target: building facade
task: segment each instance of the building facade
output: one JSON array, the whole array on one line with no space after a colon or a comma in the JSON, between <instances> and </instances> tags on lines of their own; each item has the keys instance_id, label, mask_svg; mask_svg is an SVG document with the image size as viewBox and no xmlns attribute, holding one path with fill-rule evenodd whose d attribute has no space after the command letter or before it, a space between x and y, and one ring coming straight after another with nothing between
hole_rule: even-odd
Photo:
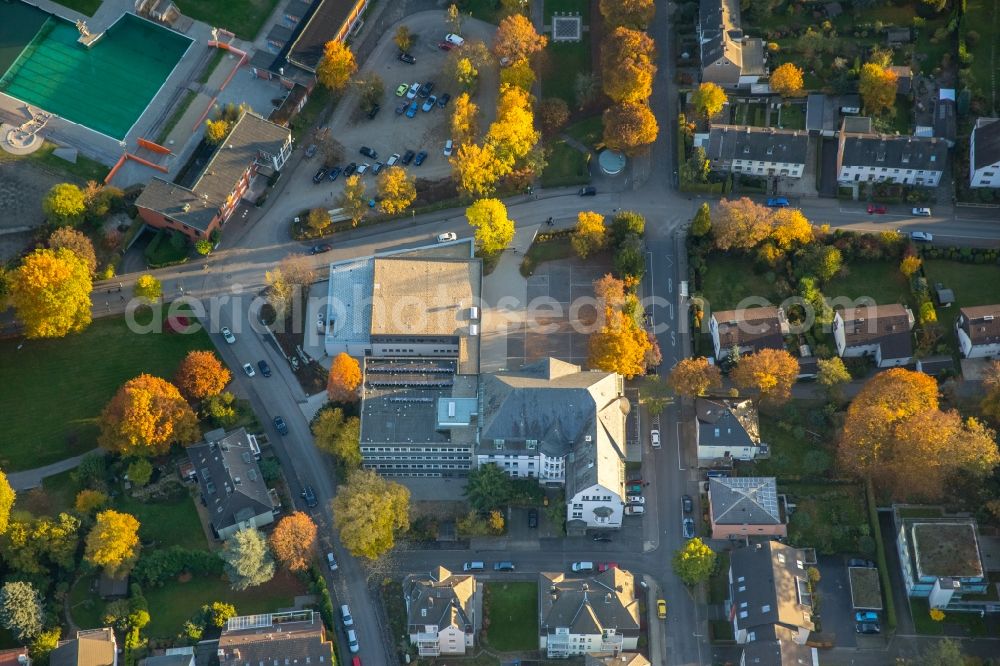
<instances>
[{"instance_id":1,"label":"building facade","mask_svg":"<svg viewBox=\"0 0 1000 666\"><path fill-rule=\"evenodd\" d=\"M942 138L888 135L871 132L850 132L846 126L840 131L837 158L837 181L842 184L850 184L862 182L885 182L934 188L938 186L947 160L948 145Z\"/></svg>"},{"instance_id":2,"label":"building facade","mask_svg":"<svg viewBox=\"0 0 1000 666\"><path fill-rule=\"evenodd\" d=\"M713 170L718 172L742 174L767 178L776 177L800 178L804 171L808 147L808 134L804 131L713 124L710 130L706 156Z\"/></svg>"},{"instance_id":3,"label":"building facade","mask_svg":"<svg viewBox=\"0 0 1000 666\"><path fill-rule=\"evenodd\" d=\"M635 591L635 580L633 574L613 566L601 574L586 578L571 578L562 573L540 573L538 589L539 623L539 649L544 650L548 658L563 658L591 654L619 654L637 649L640 629L639 606Z\"/></svg>"},{"instance_id":4,"label":"building facade","mask_svg":"<svg viewBox=\"0 0 1000 666\"><path fill-rule=\"evenodd\" d=\"M403 589L408 621L408 632L411 644L416 646L421 657L437 657L443 655L464 655L474 647L476 628L480 621L476 618L477 598L477 584L473 575L455 574L440 565L427 574L410 575L404 580Z\"/></svg>"},{"instance_id":5,"label":"building facade","mask_svg":"<svg viewBox=\"0 0 1000 666\"><path fill-rule=\"evenodd\" d=\"M955 323L956 334L962 356L966 358L983 358L1000 357L1000 304L961 308Z\"/></svg>"}]
</instances>

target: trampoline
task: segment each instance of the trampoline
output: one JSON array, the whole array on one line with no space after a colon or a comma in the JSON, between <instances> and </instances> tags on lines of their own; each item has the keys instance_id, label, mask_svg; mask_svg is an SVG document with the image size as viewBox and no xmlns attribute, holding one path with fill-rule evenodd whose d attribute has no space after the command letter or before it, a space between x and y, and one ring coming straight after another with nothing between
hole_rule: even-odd
<instances>
[{"instance_id":1,"label":"trampoline","mask_svg":"<svg viewBox=\"0 0 1000 666\"><path fill-rule=\"evenodd\" d=\"M79 33L75 25L22 3L0 2L0 26L26 16L25 7L42 16L40 26L32 36L20 24L18 31L28 38L20 52L0 79L0 91L17 99L121 141L145 110L192 42L189 38L127 13L114 23L98 41L88 48L78 43ZM37 15L28 25L38 25Z\"/></svg>"}]
</instances>

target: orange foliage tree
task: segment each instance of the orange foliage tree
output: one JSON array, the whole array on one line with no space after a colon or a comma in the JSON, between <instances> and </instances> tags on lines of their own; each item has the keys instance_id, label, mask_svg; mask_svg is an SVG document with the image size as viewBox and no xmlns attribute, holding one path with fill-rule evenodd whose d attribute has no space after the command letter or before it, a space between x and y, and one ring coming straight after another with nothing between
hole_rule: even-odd
<instances>
[{"instance_id":1,"label":"orange foliage tree","mask_svg":"<svg viewBox=\"0 0 1000 666\"><path fill-rule=\"evenodd\" d=\"M793 63L785 63L778 67L771 73L770 80L770 85L773 90L784 97L791 97L800 94L804 86L802 69Z\"/></svg>"},{"instance_id":2,"label":"orange foliage tree","mask_svg":"<svg viewBox=\"0 0 1000 666\"><path fill-rule=\"evenodd\" d=\"M645 331L639 327L634 318L616 309L605 307L605 322L601 329L591 334L589 341L589 367L612 372L616 372L628 379L645 373L648 355L652 348L651 341Z\"/></svg>"},{"instance_id":3,"label":"orange foliage tree","mask_svg":"<svg viewBox=\"0 0 1000 666\"><path fill-rule=\"evenodd\" d=\"M655 41L645 32L618 27L605 40L601 51L603 89L614 102L644 102L651 96L653 80L657 70L655 63L656 55Z\"/></svg>"},{"instance_id":4,"label":"orange foliage tree","mask_svg":"<svg viewBox=\"0 0 1000 666\"><path fill-rule=\"evenodd\" d=\"M754 389L759 391L762 400L774 404L782 404L791 398L791 389L797 378L799 367L797 360L785 350L769 349L762 349L758 352L740 357L738 364L731 374L736 385L743 389Z\"/></svg>"},{"instance_id":5,"label":"orange foliage tree","mask_svg":"<svg viewBox=\"0 0 1000 666\"><path fill-rule=\"evenodd\" d=\"M200 438L200 432L196 415L175 386L163 379L143 373L124 384L104 409L99 419L101 431L97 441L102 447L125 456L151 456L165 453L173 443L188 444Z\"/></svg>"},{"instance_id":6,"label":"orange foliage tree","mask_svg":"<svg viewBox=\"0 0 1000 666\"><path fill-rule=\"evenodd\" d=\"M189 398L200 399L219 394L231 380L231 374L212 351L193 350L182 360L175 377L175 383L183 395Z\"/></svg>"},{"instance_id":7,"label":"orange foliage tree","mask_svg":"<svg viewBox=\"0 0 1000 666\"><path fill-rule=\"evenodd\" d=\"M623 103L609 107L604 113L603 117L604 127L603 140L608 147L632 155L639 148L655 141L658 134L658 124L654 115L645 103Z\"/></svg>"},{"instance_id":8,"label":"orange foliage tree","mask_svg":"<svg viewBox=\"0 0 1000 666\"><path fill-rule=\"evenodd\" d=\"M770 209L745 197L735 200L723 199L719 204L712 218L712 231L716 248L721 250L738 249L753 249L771 233L772 229Z\"/></svg>"},{"instance_id":9,"label":"orange foliage tree","mask_svg":"<svg viewBox=\"0 0 1000 666\"><path fill-rule=\"evenodd\" d=\"M304 570L308 567L315 547L317 532L317 527L310 517L304 513L297 511L281 519L274 528L270 537L271 548L278 561L290 571L294 572Z\"/></svg>"},{"instance_id":10,"label":"orange foliage tree","mask_svg":"<svg viewBox=\"0 0 1000 666\"><path fill-rule=\"evenodd\" d=\"M706 357L681 359L674 367L668 378L668 383L676 394L687 397L694 397L705 394L709 389L719 388L722 384L720 371L718 367L708 362Z\"/></svg>"},{"instance_id":11,"label":"orange foliage tree","mask_svg":"<svg viewBox=\"0 0 1000 666\"><path fill-rule=\"evenodd\" d=\"M329 374L327 391L331 402L352 402L358 399L357 390L361 383L362 376L359 364L354 358L345 353L341 352L333 359Z\"/></svg>"},{"instance_id":12,"label":"orange foliage tree","mask_svg":"<svg viewBox=\"0 0 1000 666\"><path fill-rule=\"evenodd\" d=\"M495 33L494 46L494 52L498 58L509 58L512 62L527 58L544 48L548 42L548 38L537 33L531 21L522 14L512 14L501 21Z\"/></svg>"}]
</instances>

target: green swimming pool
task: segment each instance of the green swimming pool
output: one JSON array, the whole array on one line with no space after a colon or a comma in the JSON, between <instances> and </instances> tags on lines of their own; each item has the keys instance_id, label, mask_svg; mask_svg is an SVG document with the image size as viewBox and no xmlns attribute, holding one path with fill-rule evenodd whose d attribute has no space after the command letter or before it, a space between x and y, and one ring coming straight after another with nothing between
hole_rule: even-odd
<instances>
[{"instance_id":1,"label":"green swimming pool","mask_svg":"<svg viewBox=\"0 0 1000 666\"><path fill-rule=\"evenodd\" d=\"M0 1L0 26L18 26L16 30L9 28L6 36L0 28L0 38L6 37L4 50L0 50L0 67L9 64L0 80L0 91L31 105L121 141L144 111L192 42L189 38L130 14L124 14L90 49L78 44L79 33L75 25L24 3ZM10 56L19 43L24 44L12 61Z\"/></svg>"}]
</instances>

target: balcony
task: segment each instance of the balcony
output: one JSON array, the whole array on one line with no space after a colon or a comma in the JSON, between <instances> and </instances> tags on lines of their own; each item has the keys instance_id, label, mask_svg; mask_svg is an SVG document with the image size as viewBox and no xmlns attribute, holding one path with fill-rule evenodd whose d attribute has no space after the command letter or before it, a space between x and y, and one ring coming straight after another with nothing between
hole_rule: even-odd
<instances>
[{"instance_id":1,"label":"balcony","mask_svg":"<svg viewBox=\"0 0 1000 666\"><path fill-rule=\"evenodd\" d=\"M419 656L426 656L435 657L440 655L440 646L436 635L418 634L416 637L416 643Z\"/></svg>"}]
</instances>

